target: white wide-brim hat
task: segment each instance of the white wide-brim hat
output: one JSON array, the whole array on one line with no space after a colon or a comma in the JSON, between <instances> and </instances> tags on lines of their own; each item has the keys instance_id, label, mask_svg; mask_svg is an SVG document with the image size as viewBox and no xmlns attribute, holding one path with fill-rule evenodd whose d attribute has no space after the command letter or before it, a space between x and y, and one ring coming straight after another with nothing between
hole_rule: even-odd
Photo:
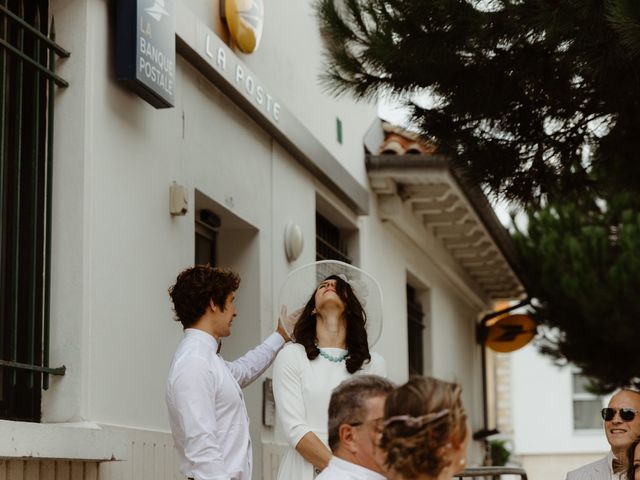
<instances>
[{"instance_id":1,"label":"white wide-brim hat","mask_svg":"<svg viewBox=\"0 0 640 480\"><path fill-rule=\"evenodd\" d=\"M319 283L328 277L334 275L339 276L349 283L354 293L364 309L367 317L365 326L367 333L369 347L373 346L380 338L382 330L382 291L380 285L372 276L360 269L349 264L334 260L322 260L302 266L292 271L286 279L279 292L278 305L283 325L290 337L294 340L293 333L299 314L316 290Z\"/></svg>"}]
</instances>

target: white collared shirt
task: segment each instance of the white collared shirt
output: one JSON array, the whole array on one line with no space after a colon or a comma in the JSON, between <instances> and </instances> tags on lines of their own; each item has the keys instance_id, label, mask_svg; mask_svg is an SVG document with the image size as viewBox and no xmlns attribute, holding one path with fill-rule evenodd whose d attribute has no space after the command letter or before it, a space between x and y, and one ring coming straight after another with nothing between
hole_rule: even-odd
<instances>
[{"instance_id":1,"label":"white collared shirt","mask_svg":"<svg viewBox=\"0 0 640 480\"><path fill-rule=\"evenodd\" d=\"M615 457L612 451L610 451L607 456L607 462L610 474L611 474L611 479L614 480L622 480L622 478L624 474L617 474L613 472L613 461Z\"/></svg>"},{"instance_id":2,"label":"white collared shirt","mask_svg":"<svg viewBox=\"0 0 640 480\"><path fill-rule=\"evenodd\" d=\"M379 473L368 469L359 465L346 461L333 455L328 465L316 478L316 480L385 480L385 477Z\"/></svg>"},{"instance_id":3,"label":"white collared shirt","mask_svg":"<svg viewBox=\"0 0 640 480\"><path fill-rule=\"evenodd\" d=\"M252 461L251 442L249 434L249 420L241 388L247 386L267 369L284 343L284 338L275 332L261 344L234 362L227 362L217 354L218 343L214 337L199 329L186 329L182 340L178 346L171 365L166 386L166 399L174 442L179 458L180 470L185 476L200 480L250 480Z\"/></svg>"}]
</instances>

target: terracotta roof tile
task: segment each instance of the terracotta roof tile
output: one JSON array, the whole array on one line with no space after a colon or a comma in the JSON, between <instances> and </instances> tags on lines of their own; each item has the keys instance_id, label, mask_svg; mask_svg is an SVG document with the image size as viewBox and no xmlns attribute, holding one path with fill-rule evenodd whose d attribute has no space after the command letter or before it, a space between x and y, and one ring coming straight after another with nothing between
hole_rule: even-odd
<instances>
[{"instance_id":1,"label":"terracotta roof tile","mask_svg":"<svg viewBox=\"0 0 640 480\"><path fill-rule=\"evenodd\" d=\"M421 139L418 134L387 123L383 121L384 141L380 148L380 154L394 154L399 155L412 154L435 153L436 149L434 145L428 143Z\"/></svg>"}]
</instances>

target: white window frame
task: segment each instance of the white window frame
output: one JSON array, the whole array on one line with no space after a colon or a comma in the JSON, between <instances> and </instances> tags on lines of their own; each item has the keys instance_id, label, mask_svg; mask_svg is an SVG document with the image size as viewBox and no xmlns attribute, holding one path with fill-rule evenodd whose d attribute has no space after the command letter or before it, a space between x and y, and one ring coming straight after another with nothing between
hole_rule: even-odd
<instances>
[{"instance_id":1,"label":"white window frame","mask_svg":"<svg viewBox=\"0 0 640 480\"><path fill-rule=\"evenodd\" d=\"M571 369L571 389L572 397L571 401L572 417L572 428L574 432L601 432L601 426L586 428L576 428L574 415L575 413L575 402L598 400L599 398L601 406L605 406L606 397L603 395L599 395L587 392L583 392L579 393L575 392L575 384L576 376L583 376L581 371L577 369Z\"/></svg>"}]
</instances>

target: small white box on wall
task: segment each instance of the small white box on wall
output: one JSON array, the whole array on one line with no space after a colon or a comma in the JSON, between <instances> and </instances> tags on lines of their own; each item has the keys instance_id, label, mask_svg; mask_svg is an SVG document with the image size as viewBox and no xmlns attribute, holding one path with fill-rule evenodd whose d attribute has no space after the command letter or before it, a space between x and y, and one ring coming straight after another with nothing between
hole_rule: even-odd
<instances>
[{"instance_id":1,"label":"small white box on wall","mask_svg":"<svg viewBox=\"0 0 640 480\"><path fill-rule=\"evenodd\" d=\"M170 188L170 214L173 216L182 216L186 214L188 210L188 195L186 187L185 187L174 182L173 183Z\"/></svg>"}]
</instances>

